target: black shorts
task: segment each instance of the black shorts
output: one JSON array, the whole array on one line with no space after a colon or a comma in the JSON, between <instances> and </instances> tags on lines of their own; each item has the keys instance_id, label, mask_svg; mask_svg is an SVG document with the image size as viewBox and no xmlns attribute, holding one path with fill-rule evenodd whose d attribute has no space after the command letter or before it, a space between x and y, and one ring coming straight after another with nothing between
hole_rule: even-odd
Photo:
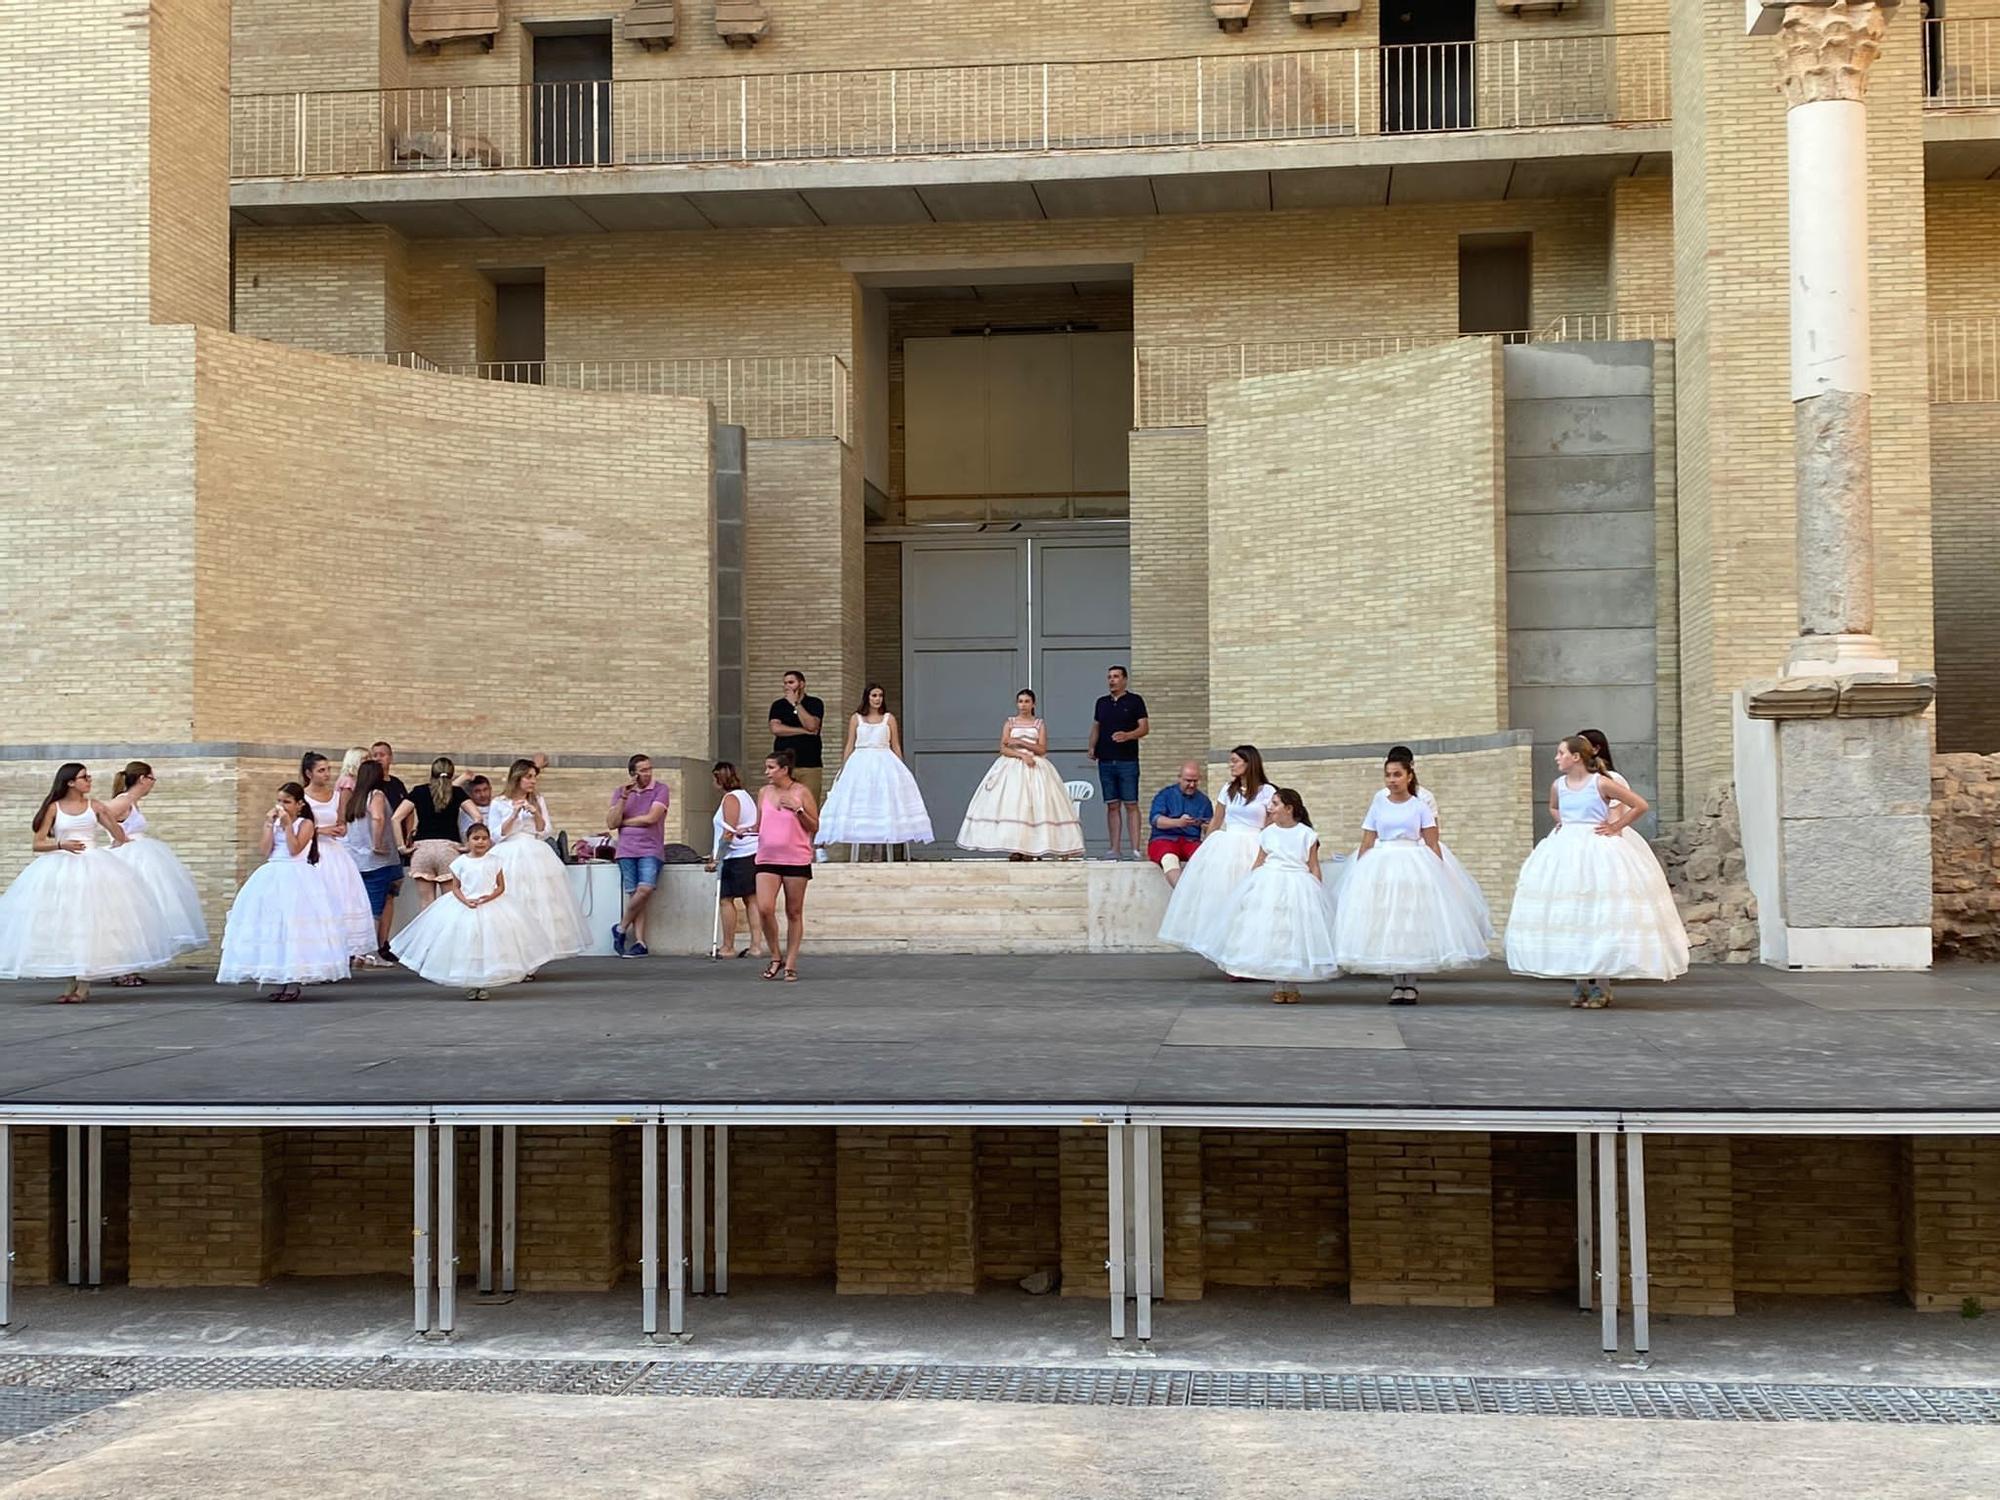
<instances>
[{"instance_id":1,"label":"black shorts","mask_svg":"<svg viewBox=\"0 0 2000 1500\"><path fill-rule=\"evenodd\" d=\"M784 878L798 878L810 880L813 874L813 866L809 864L770 864L758 862L755 867L757 874L761 875L767 873Z\"/></svg>"},{"instance_id":2,"label":"black shorts","mask_svg":"<svg viewBox=\"0 0 2000 1500\"><path fill-rule=\"evenodd\" d=\"M720 885L720 895L722 899L747 899L753 897L755 892L755 855L746 855L724 860L719 867Z\"/></svg>"}]
</instances>

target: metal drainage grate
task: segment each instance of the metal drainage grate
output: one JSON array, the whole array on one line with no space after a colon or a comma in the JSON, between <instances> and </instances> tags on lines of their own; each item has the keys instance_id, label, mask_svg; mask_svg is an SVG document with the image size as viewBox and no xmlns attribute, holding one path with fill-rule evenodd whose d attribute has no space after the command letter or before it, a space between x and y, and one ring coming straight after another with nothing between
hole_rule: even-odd
<instances>
[{"instance_id":1,"label":"metal drainage grate","mask_svg":"<svg viewBox=\"0 0 2000 1500\"><path fill-rule=\"evenodd\" d=\"M85 1393L38 1389L0 1389L0 1441L12 1441L64 1425L120 1399L117 1393Z\"/></svg>"},{"instance_id":2,"label":"metal drainage grate","mask_svg":"<svg viewBox=\"0 0 2000 1500\"><path fill-rule=\"evenodd\" d=\"M2000 1387L1849 1386L1648 1380L1560 1380L1473 1376L1389 1376L1118 1367L1045 1367L462 1358L444 1354L400 1354L377 1357L12 1357L0 1366L0 1396L18 1402L72 1402L81 1412L141 1390L325 1389L666 1396L783 1400L968 1401L1055 1405L1256 1409L1357 1413L1594 1417L1677 1421L1886 1423L1928 1425L2000 1425ZM74 1413L65 1408L26 1431Z\"/></svg>"}]
</instances>

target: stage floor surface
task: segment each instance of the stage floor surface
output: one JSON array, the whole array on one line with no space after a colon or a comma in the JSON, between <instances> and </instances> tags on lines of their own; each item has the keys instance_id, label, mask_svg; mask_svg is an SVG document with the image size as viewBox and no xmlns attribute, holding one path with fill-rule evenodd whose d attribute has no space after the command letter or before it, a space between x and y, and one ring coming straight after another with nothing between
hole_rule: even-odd
<instances>
[{"instance_id":1,"label":"stage floor surface","mask_svg":"<svg viewBox=\"0 0 2000 1500\"><path fill-rule=\"evenodd\" d=\"M1569 1010L1566 984L1516 979L1495 966L1427 980L1419 1007L1386 1007L1384 983L1360 978L1309 986L1303 1005L1273 1006L1265 986L1230 983L1194 957L1154 956L813 958L808 951L797 984L763 983L753 962L661 957L572 961L479 1004L391 969L309 991L303 1003L279 1005L195 971L167 971L139 990L100 986L82 1007L51 1004L60 983L0 985L0 1114L57 1106L485 1106L489 1105L1270 1107L1510 1110L1980 1112L2000 1110L2000 966L1951 966L1930 974L1817 974L1703 966L1673 985L1626 984L1608 1011Z\"/></svg>"}]
</instances>

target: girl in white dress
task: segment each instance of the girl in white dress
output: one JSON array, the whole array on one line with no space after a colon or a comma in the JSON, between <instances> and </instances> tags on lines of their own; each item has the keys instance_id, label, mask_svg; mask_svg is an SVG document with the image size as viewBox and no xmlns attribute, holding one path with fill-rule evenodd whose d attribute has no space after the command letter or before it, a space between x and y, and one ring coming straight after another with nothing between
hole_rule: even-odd
<instances>
[{"instance_id":1,"label":"girl in white dress","mask_svg":"<svg viewBox=\"0 0 2000 1500\"><path fill-rule=\"evenodd\" d=\"M1005 853L1016 861L1053 856L1072 859L1085 851L1081 822L1061 776L1047 759L1047 727L1036 714L1036 694L1024 688L1016 697L1016 714L1002 724L998 756L969 802L957 839L958 846L971 851Z\"/></svg>"},{"instance_id":2,"label":"girl in white dress","mask_svg":"<svg viewBox=\"0 0 2000 1500\"><path fill-rule=\"evenodd\" d=\"M422 977L435 984L466 987L468 1000L487 1000L489 988L525 981L535 959L529 929L509 907L505 873L493 851L492 834L481 824L467 829L466 852L453 860L439 896L392 941L392 952Z\"/></svg>"},{"instance_id":3,"label":"girl in white dress","mask_svg":"<svg viewBox=\"0 0 2000 1500\"><path fill-rule=\"evenodd\" d=\"M91 773L79 762L62 763L31 822L35 856L0 897L0 979L67 977L71 981L57 1003L81 1003L88 999L90 981L162 966L175 955L169 921L137 873L102 843L123 844L125 835L104 804L91 798Z\"/></svg>"},{"instance_id":4,"label":"girl in white dress","mask_svg":"<svg viewBox=\"0 0 2000 1500\"><path fill-rule=\"evenodd\" d=\"M1416 975L1477 964L1488 957L1488 943L1472 903L1441 857L1435 812L1422 800L1413 767L1398 757L1384 761L1384 788L1376 793L1364 820L1361 846L1339 888L1335 927L1339 966L1353 972L1392 976L1391 1005L1417 1004Z\"/></svg>"},{"instance_id":5,"label":"girl in white dress","mask_svg":"<svg viewBox=\"0 0 2000 1500\"><path fill-rule=\"evenodd\" d=\"M932 826L917 783L902 758L899 723L886 708L885 690L878 684L869 684L848 724L841 771L822 808L815 844L889 845L932 842Z\"/></svg>"},{"instance_id":6,"label":"girl in white dress","mask_svg":"<svg viewBox=\"0 0 2000 1500\"><path fill-rule=\"evenodd\" d=\"M486 822L500 837L492 857L505 879L514 919L525 935L531 959L525 979L546 963L582 954L588 945L587 931L561 861L545 841L551 823L545 800L537 793L539 770L531 758L512 761L503 794L492 799Z\"/></svg>"},{"instance_id":7,"label":"girl in white dress","mask_svg":"<svg viewBox=\"0 0 2000 1500\"><path fill-rule=\"evenodd\" d=\"M220 983L278 984L269 998L275 1002L298 1001L302 985L337 982L348 978L351 950L348 924L330 886L317 871L323 846L318 825L310 813L302 784L288 781L278 789L277 800L264 821L260 847L267 857L238 892L226 918L217 977Z\"/></svg>"},{"instance_id":8,"label":"girl in white dress","mask_svg":"<svg viewBox=\"0 0 2000 1500\"><path fill-rule=\"evenodd\" d=\"M304 800L318 828L318 857L312 864L318 877L326 884L332 904L341 917L350 953L365 967L379 966L374 917L361 872L344 842L349 827L340 814L341 797L335 790L335 766L319 752L308 752L301 756L301 777L305 787Z\"/></svg>"},{"instance_id":9,"label":"girl in white dress","mask_svg":"<svg viewBox=\"0 0 2000 1500\"><path fill-rule=\"evenodd\" d=\"M139 804L158 784L151 765L134 760L113 778L113 796L107 807L126 835L126 841L112 851L139 876L162 910L176 955L206 946L209 938L201 901L189 871L169 846L147 833L148 821ZM145 983L137 973L120 976L116 983L125 988Z\"/></svg>"},{"instance_id":10,"label":"girl in white dress","mask_svg":"<svg viewBox=\"0 0 2000 1500\"><path fill-rule=\"evenodd\" d=\"M1330 978L1336 972L1334 908L1321 877L1317 838L1302 800L1296 790L1276 789L1268 823L1259 836L1259 851L1250 874L1238 886L1216 960L1231 975L1275 981L1274 1003L1298 1003L1300 981Z\"/></svg>"},{"instance_id":11,"label":"girl in white dress","mask_svg":"<svg viewBox=\"0 0 2000 1500\"><path fill-rule=\"evenodd\" d=\"M1555 753L1559 776L1551 786L1549 806L1558 824L1531 852L1518 878L1506 939L1507 964L1517 973L1573 980L1572 1007L1601 1009L1613 1000L1612 980L1624 978L1671 980L1688 970L1688 940L1665 876L1649 846L1629 826L1649 809L1646 800L1602 771L1593 744L1580 734L1563 740Z\"/></svg>"},{"instance_id":12,"label":"girl in white dress","mask_svg":"<svg viewBox=\"0 0 2000 1500\"><path fill-rule=\"evenodd\" d=\"M1259 840L1278 790L1268 782L1258 748L1245 744L1234 748L1229 755L1230 780L1215 800L1215 810L1207 832L1173 889L1157 935L1161 942L1201 954L1217 964L1237 888L1256 863L1260 848Z\"/></svg>"}]
</instances>

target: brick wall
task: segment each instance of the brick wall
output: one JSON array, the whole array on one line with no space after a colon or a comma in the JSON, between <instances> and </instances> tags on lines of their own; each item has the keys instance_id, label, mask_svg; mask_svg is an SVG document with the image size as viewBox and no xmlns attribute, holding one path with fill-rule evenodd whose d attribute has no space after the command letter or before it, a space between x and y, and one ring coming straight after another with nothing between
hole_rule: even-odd
<instances>
[{"instance_id":1,"label":"brick wall","mask_svg":"<svg viewBox=\"0 0 2000 1500\"><path fill-rule=\"evenodd\" d=\"M836 1131L837 1292L850 1293L970 1292L977 1289L973 1131L960 1127L838 1127Z\"/></svg>"},{"instance_id":2,"label":"brick wall","mask_svg":"<svg viewBox=\"0 0 2000 1500\"><path fill-rule=\"evenodd\" d=\"M412 1265L412 1234L414 1149L413 1131L399 1128L361 1129L290 1130L284 1133L283 1273L296 1276L410 1275Z\"/></svg>"},{"instance_id":3,"label":"brick wall","mask_svg":"<svg viewBox=\"0 0 2000 1500\"><path fill-rule=\"evenodd\" d=\"M1163 786L1185 760L1205 761L1210 744L1209 599L1205 579L1209 541L1207 503L1207 435L1204 429L1136 430L1130 438L1131 530L1130 534L1132 679L1147 699L1153 730L1141 744L1141 787Z\"/></svg>"},{"instance_id":4,"label":"brick wall","mask_svg":"<svg viewBox=\"0 0 2000 1500\"><path fill-rule=\"evenodd\" d=\"M524 1291L606 1290L615 1285L625 1268L624 1210L630 1194L619 1142L638 1131L608 1127L522 1127L517 1135L518 1201L517 1242L517 1286Z\"/></svg>"},{"instance_id":5,"label":"brick wall","mask_svg":"<svg viewBox=\"0 0 2000 1500\"><path fill-rule=\"evenodd\" d=\"M1344 1286L1348 1278L1346 1136L1331 1131L1206 1130L1201 1133L1201 1175L1204 1279L1208 1285L1316 1289Z\"/></svg>"},{"instance_id":6,"label":"brick wall","mask_svg":"<svg viewBox=\"0 0 2000 1500\"><path fill-rule=\"evenodd\" d=\"M1576 1288L1576 1143L1574 1135L1549 1133L1491 1135L1493 1277L1496 1292L1574 1292Z\"/></svg>"},{"instance_id":7,"label":"brick wall","mask_svg":"<svg viewBox=\"0 0 2000 1500\"><path fill-rule=\"evenodd\" d=\"M235 332L329 353L372 355L410 350L409 302L405 280L407 244L396 231L378 226L339 226L305 239L294 231L239 227L235 234Z\"/></svg>"},{"instance_id":8,"label":"brick wall","mask_svg":"<svg viewBox=\"0 0 2000 1500\"><path fill-rule=\"evenodd\" d=\"M976 1189L976 1273L982 1281L1015 1282L1037 1271L1058 1270L1061 1263L1060 1186L1060 1150L1056 1133L1046 1128L981 1128L974 1131L974 1178Z\"/></svg>"},{"instance_id":9,"label":"brick wall","mask_svg":"<svg viewBox=\"0 0 2000 1500\"><path fill-rule=\"evenodd\" d=\"M1736 1282L1736 1209L1730 1138L1718 1136L1648 1135L1645 1142L1650 1292L1655 1311L1693 1315L1733 1314Z\"/></svg>"},{"instance_id":10,"label":"brick wall","mask_svg":"<svg viewBox=\"0 0 2000 1500\"><path fill-rule=\"evenodd\" d=\"M730 1244L732 1276L831 1277L836 1268L837 1175L835 1133L831 1128L763 1127L730 1130Z\"/></svg>"},{"instance_id":11,"label":"brick wall","mask_svg":"<svg viewBox=\"0 0 2000 1500\"><path fill-rule=\"evenodd\" d=\"M286 1146L281 1132L267 1129L133 1128L130 1133L130 1283L135 1286L255 1286L269 1279L283 1261L283 1186Z\"/></svg>"},{"instance_id":12,"label":"brick wall","mask_svg":"<svg viewBox=\"0 0 2000 1500\"><path fill-rule=\"evenodd\" d=\"M1899 1177L1902 1150L1894 1137L1737 1137L1732 1140L1731 1166L1734 1219L1735 1290L1742 1292L1847 1294L1893 1291L1902 1289L1902 1188Z\"/></svg>"},{"instance_id":13,"label":"brick wall","mask_svg":"<svg viewBox=\"0 0 2000 1500\"><path fill-rule=\"evenodd\" d=\"M1350 1251L1350 1301L1357 1305L1488 1307L1494 1302L1493 1183L1490 1139L1485 1135L1412 1132L1352 1132L1347 1147Z\"/></svg>"},{"instance_id":14,"label":"brick wall","mask_svg":"<svg viewBox=\"0 0 2000 1500\"><path fill-rule=\"evenodd\" d=\"M2000 404L1933 405L1930 418L1935 607L1941 627L1937 635L1937 748L1942 752L1992 753L2000 750L2000 692L1996 692L1996 673L2000 673L2000 593L1992 585L2000 567Z\"/></svg>"},{"instance_id":15,"label":"brick wall","mask_svg":"<svg viewBox=\"0 0 2000 1500\"><path fill-rule=\"evenodd\" d=\"M1914 1307L1927 1310L1959 1310L1967 1298L2000 1299L2000 1140L1993 1137L1910 1137L1900 1142L1900 1162L1907 1186L1903 1288Z\"/></svg>"},{"instance_id":16,"label":"brick wall","mask_svg":"<svg viewBox=\"0 0 2000 1500\"><path fill-rule=\"evenodd\" d=\"M12 1151L12 1225L14 1258L13 1273L17 1286L47 1285L59 1278L65 1253L66 1209L56 1171L57 1157L65 1148L57 1127L15 1126L9 1131Z\"/></svg>"},{"instance_id":17,"label":"brick wall","mask_svg":"<svg viewBox=\"0 0 2000 1500\"><path fill-rule=\"evenodd\" d=\"M1672 313L1674 305L1674 254L1671 176L1617 178L1611 188L1609 295L1610 310L1625 318Z\"/></svg>"}]
</instances>

